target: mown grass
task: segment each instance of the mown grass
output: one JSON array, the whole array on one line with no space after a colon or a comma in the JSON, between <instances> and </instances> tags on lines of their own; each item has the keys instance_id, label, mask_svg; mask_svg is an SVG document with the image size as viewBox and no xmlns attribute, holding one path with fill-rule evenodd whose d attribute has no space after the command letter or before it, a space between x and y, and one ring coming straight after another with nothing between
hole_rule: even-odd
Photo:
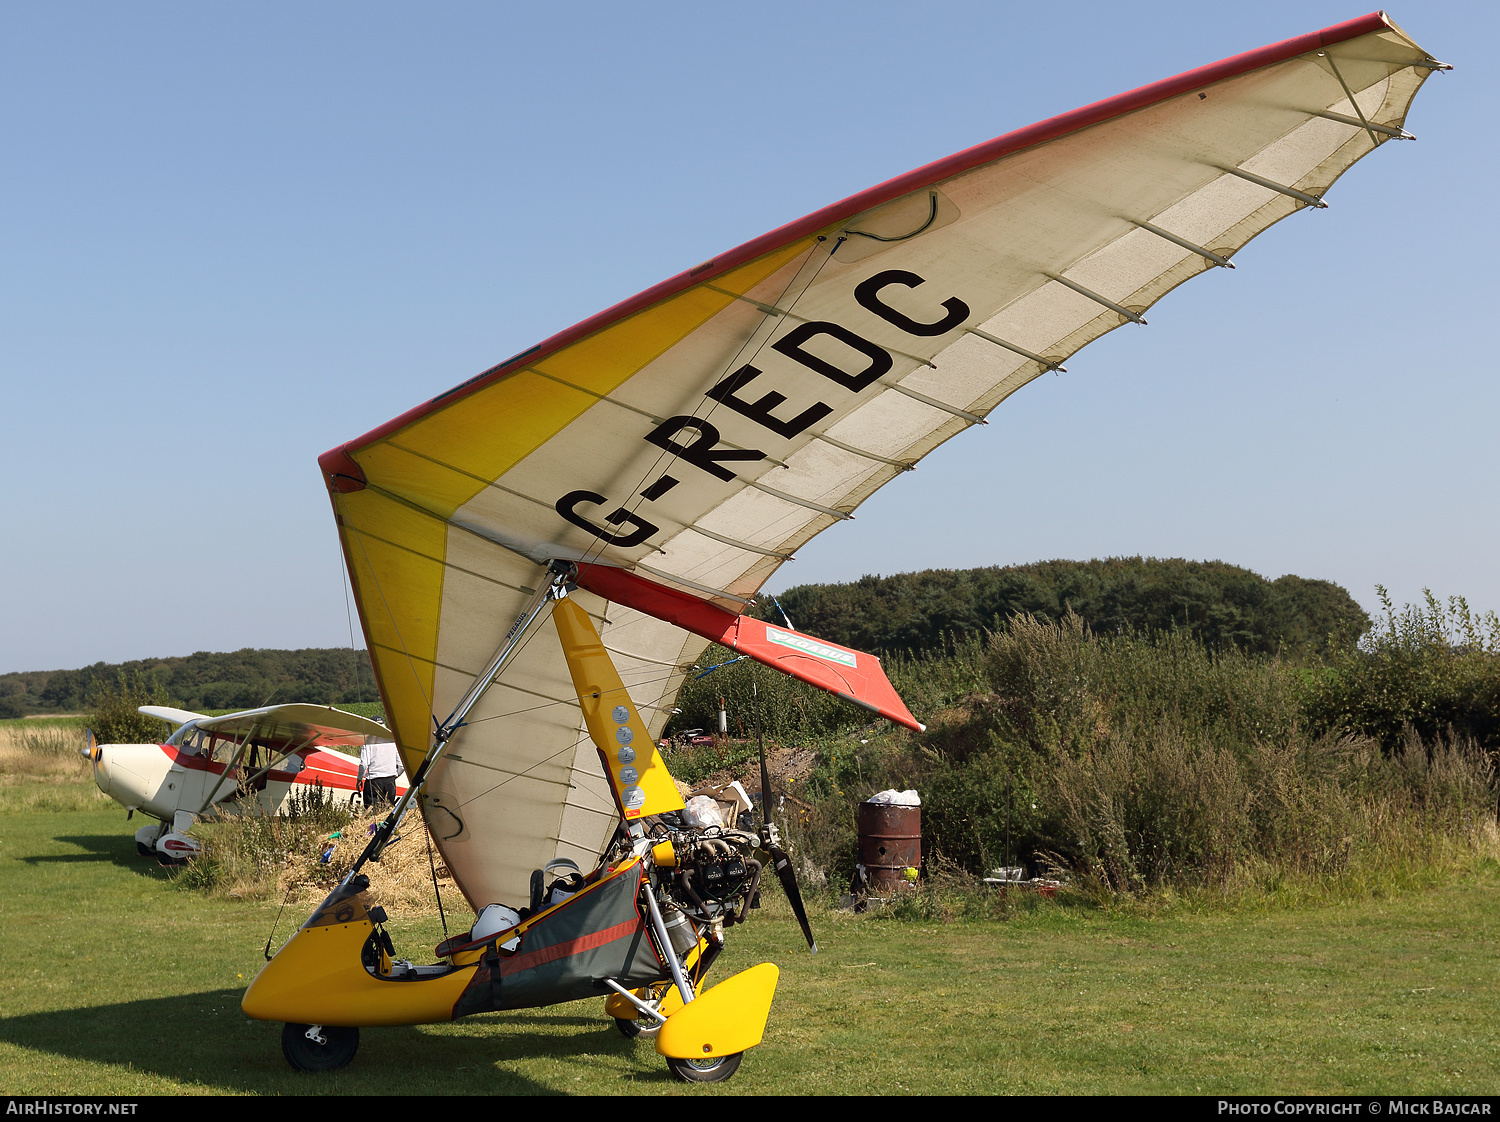
<instances>
[{"instance_id":1,"label":"mown grass","mask_svg":"<svg viewBox=\"0 0 1500 1122\"><path fill-rule=\"evenodd\" d=\"M653 1049L618 1037L595 1000L517 1014L490 1014L447 1025L367 1030L353 1066L331 1076L298 1076L279 1057L278 1026L246 1020L237 1006L275 922L275 947L304 916L302 906L278 916L277 902L221 899L177 890L168 871L136 858L128 829L113 811L18 812L0 818L0 1067L10 1094L779 1094L1130 1093L1245 1094L1494 1094L1500 1091L1500 955L1500 864L1482 861L1467 874L1334 906L1158 897L1129 903L1010 898L1006 919L947 918L915 909L858 915L814 909L821 955L808 956L783 903L773 900L732 936L717 978L758 961L777 961L783 973L764 1044L750 1053L735 1080L717 1089L674 1085ZM397 948L418 958L442 936L436 918L394 917Z\"/></svg>"}]
</instances>

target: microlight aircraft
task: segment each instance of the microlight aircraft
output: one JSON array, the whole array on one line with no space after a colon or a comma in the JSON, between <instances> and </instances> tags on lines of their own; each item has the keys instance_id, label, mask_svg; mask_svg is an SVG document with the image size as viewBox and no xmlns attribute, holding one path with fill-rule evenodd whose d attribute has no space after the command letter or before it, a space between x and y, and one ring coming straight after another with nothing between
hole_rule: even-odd
<instances>
[{"instance_id":1,"label":"microlight aircraft","mask_svg":"<svg viewBox=\"0 0 1500 1122\"><path fill-rule=\"evenodd\" d=\"M680 687L710 640L834 692L878 715L918 728L871 657L745 615L765 581L811 537L846 520L875 491L1092 340L1143 315L1171 289L1207 269L1224 267L1256 235L1299 210L1323 208L1329 187L1358 160L1404 132L1409 104L1439 63L1379 12L1167 79L981 144L821 210L697 266L492 368L319 458L382 693L413 782L344 882L265 966L242 1000L249 1016L284 1022L283 1054L300 1069L337 1068L354 1056L360 1027L427 1022L601 995L623 1032L650 1035L678 1079L726 1079L762 1036L778 973L768 962L704 989L704 977L732 925L745 919L769 860L813 946L790 862L768 822L754 835L686 816L657 745ZM473 929L438 946L432 966L398 958L364 874L414 801L477 918Z\"/></svg>"},{"instance_id":2,"label":"microlight aircraft","mask_svg":"<svg viewBox=\"0 0 1500 1122\"><path fill-rule=\"evenodd\" d=\"M138 810L154 820L136 832L137 852L165 864L179 864L201 851L201 843L187 833L196 820L245 813L286 814L297 795L321 787L324 796L338 802L356 802L358 760L332 748L357 752L366 742L390 742L390 731L374 721L330 707L304 704L282 704L215 717L165 706L140 706L140 712L178 726L164 742L148 744L99 744L90 731L81 753L90 762L97 787L128 808L130 817ZM398 797L406 788L404 773L397 781Z\"/></svg>"}]
</instances>

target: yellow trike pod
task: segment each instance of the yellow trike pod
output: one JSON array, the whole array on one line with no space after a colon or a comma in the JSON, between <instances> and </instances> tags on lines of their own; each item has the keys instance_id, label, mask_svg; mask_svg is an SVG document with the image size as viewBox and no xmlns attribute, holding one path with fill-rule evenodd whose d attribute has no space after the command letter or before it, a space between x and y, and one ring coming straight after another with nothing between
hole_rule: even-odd
<instances>
[{"instance_id":1,"label":"yellow trike pod","mask_svg":"<svg viewBox=\"0 0 1500 1122\"><path fill-rule=\"evenodd\" d=\"M741 1053L761 1042L779 975L775 964L765 963L745 970L721 982L669 1016L656 1038L656 1051L669 1059L689 1061L703 1068Z\"/></svg>"},{"instance_id":2,"label":"yellow trike pod","mask_svg":"<svg viewBox=\"0 0 1500 1122\"><path fill-rule=\"evenodd\" d=\"M454 1007L473 978L479 956L475 953L467 964L427 968L426 976L408 983L390 980L389 958L378 939L365 877L361 876L335 890L254 979L242 999L242 1009L248 1017L293 1024L354 1027L442 1022L452 1020Z\"/></svg>"}]
</instances>

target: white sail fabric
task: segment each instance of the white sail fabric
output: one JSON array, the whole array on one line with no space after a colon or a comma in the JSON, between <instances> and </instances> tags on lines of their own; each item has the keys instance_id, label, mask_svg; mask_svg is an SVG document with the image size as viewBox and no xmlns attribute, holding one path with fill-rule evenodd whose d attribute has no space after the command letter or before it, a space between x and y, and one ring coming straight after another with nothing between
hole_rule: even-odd
<instances>
[{"instance_id":1,"label":"white sail fabric","mask_svg":"<svg viewBox=\"0 0 1500 1122\"><path fill-rule=\"evenodd\" d=\"M602 562L739 611L799 546L852 513L869 495L1091 340L1142 315L1175 285L1226 261L1272 223L1312 204L1357 160L1397 136L1419 85L1439 65L1379 13L1149 86L962 152L771 233L594 318L323 457L368 638L394 725L412 772L432 733L497 649L553 558ZM581 720L557 638L541 624L434 770L424 805L449 866L475 904L523 898L530 871L556 855L592 860L616 823L611 798ZM579 592L655 736L704 641L639 613Z\"/></svg>"}]
</instances>

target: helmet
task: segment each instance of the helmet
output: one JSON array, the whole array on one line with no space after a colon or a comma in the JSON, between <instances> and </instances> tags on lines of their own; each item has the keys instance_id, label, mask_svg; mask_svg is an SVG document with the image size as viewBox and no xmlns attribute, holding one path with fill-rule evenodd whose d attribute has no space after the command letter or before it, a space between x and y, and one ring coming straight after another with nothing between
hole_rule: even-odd
<instances>
[{"instance_id":1,"label":"helmet","mask_svg":"<svg viewBox=\"0 0 1500 1122\"><path fill-rule=\"evenodd\" d=\"M521 921L519 913L513 909L501 904L489 904L480 912L470 933L471 941L480 941L509 928L517 926ZM504 949L513 950L520 944L518 938L512 938L502 945Z\"/></svg>"}]
</instances>

